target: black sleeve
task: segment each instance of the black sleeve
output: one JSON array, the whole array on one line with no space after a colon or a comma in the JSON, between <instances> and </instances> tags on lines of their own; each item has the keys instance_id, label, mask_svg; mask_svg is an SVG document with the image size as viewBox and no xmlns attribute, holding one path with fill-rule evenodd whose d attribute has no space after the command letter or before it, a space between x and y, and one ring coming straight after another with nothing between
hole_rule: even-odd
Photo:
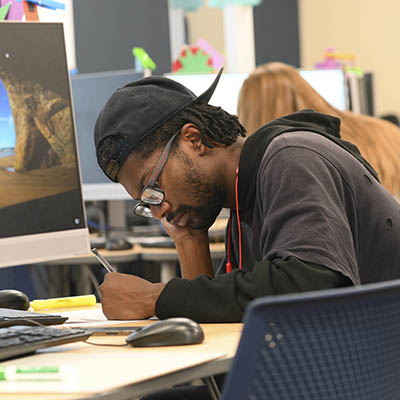
<instances>
[{"instance_id":1,"label":"black sleeve","mask_svg":"<svg viewBox=\"0 0 400 400\"><path fill-rule=\"evenodd\" d=\"M300 292L332 288L352 285L351 280L340 273L319 265L306 263L292 256L285 259L276 259L272 262L266 261L261 261L255 264L253 271L247 272L236 269L229 273L212 278L202 275L192 280L187 280L175 278L168 282L158 299L156 306L156 315L161 319L180 316L191 318L199 322L240 322L247 305L251 300L263 296L295 292Z\"/></svg>"}]
</instances>

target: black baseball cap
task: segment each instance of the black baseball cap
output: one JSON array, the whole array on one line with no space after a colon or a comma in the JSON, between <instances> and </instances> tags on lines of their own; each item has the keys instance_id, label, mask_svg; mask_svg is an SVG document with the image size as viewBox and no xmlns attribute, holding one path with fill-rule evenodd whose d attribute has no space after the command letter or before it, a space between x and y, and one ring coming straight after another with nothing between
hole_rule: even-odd
<instances>
[{"instance_id":1,"label":"black baseball cap","mask_svg":"<svg viewBox=\"0 0 400 400\"><path fill-rule=\"evenodd\" d=\"M220 69L213 83L203 94L198 97L183 85L169 78L158 76L148 77L128 84L114 92L100 112L95 125L94 135L96 152L101 141L108 137L115 135L122 137L121 146L111 152L108 160L99 164L105 174L114 182L118 182L117 175L124 162L135 146L142 140L187 106L195 101L207 104L215 90L223 70ZM100 156L97 154L98 162Z\"/></svg>"}]
</instances>

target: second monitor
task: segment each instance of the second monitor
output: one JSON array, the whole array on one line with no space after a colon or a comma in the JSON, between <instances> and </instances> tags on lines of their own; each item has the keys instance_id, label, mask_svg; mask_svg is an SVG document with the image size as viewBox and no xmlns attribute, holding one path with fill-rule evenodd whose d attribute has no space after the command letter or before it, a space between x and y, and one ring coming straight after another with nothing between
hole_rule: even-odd
<instances>
[{"instance_id":1,"label":"second monitor","mask_svg":"<svg viewBox=\"0 0 400 400\"><path fill-rule=\"evenodd\" d=\"M85 201L100 200L126 200L131 199L123 187L119 183L114 183L106 177L98 165L96 158L93 133L96 120L101 110L114 91L130 82L143 78L143 73L139 73L132 70L121 70L116 71L93 73L78 74L71 77L72 94L75 116L80 161L82 173L82 187L83 197Z\"/></svg>"},{"instance_id":2,"label":"second monitor","mask_svg":"<svg viewBox=\"0 0 400 400\"><path fill-rule=\"evenodd\" d=\"M327 101L333 106L341 110L348 109L348 96L344 72L340 69L298 69L300 75ZM233 115L237 115L237 107L240 90L244 81L248 78L248 73L223 73L219 83L213 95L210 100L211 105L218 106ZM196 95L200 95L205 89L211 85L215 77L215 74L186 74L172 73L164 75L167 77L177 81L193 91Z\"/></svg>"}]
</instances>

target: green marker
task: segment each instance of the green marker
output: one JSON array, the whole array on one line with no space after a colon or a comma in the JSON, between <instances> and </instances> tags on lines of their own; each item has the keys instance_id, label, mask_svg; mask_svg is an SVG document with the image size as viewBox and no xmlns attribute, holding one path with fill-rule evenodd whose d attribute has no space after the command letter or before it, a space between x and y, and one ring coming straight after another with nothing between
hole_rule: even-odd
<instances>
[{"instance_id":1,"label":"green marker","mask_svg":"<svg viewBox=\"0 0 400 400\"><path fill-rule=\"evenodd\" d=\"M69 374L68 370L70 366L35 366L29 367L7 366L0 366L0 381L58 381L63 380L67 378Z\"/></svg>"}]
</instances>

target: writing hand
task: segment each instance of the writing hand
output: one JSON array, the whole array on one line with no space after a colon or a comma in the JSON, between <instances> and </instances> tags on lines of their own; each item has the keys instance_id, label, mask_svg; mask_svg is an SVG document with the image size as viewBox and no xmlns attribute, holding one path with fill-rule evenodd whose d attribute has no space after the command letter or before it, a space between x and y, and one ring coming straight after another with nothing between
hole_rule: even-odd
<instances>
[{"instance_id":1,"label":"writing hand","mask_svg":"<svg viewBox=\"0 0 400 400\"><path fill-rule=\"evenodd\" d=\"M105 274L104 282L100 285L101 301L104 315L109 319L123 320L140 319L145 319L155 315L155 305L157 300L165 285L164 283L152 283L137 276L115 272Z\"/></svg>"}]
</instances>

